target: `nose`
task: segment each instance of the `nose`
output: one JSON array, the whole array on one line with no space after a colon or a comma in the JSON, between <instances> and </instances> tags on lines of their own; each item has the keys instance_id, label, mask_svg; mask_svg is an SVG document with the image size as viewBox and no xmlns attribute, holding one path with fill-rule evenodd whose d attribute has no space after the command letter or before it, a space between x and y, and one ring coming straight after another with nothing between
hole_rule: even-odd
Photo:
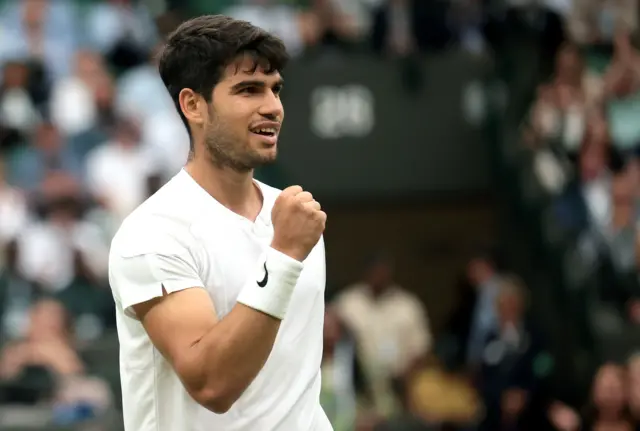
<instances>
[{"instance_id":1,"label":"nose","mask_svg":"<svg viewBox=\"0 0 640 431\"><path fill-rule=\"evenodd\" d=\"M265 96L260 108L259 113L264 117L269 119L273 121L282 121L284 114L284 109L280 98L277 94L270 90L265 92Z\"/></svg>"}]
</instances>

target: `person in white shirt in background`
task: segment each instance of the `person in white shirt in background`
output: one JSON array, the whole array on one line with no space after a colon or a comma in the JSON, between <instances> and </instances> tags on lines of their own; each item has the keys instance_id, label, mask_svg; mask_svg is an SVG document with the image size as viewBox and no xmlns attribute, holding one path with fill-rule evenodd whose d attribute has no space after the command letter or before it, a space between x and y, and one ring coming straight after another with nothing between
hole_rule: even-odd
<instances>
[{"instance_id":1,"label":"person in white shirt in background","mask_svg":"<svg viewBox=\"0 0 640 431\"><path fill-rule=\"evenodd\" d=\"M214 430L237 431L329 431L333 430L320 404L325 279L324 232L326 215L311 194L294 185L281 192L253 179L253 169L276 159L278 136L284 116L280 93L283 83L280 73L289 59L283 41L249 23L218 15L199 17L184 23L170 35L159 62L160 74L191 136L191 153L185 168L126 218L112 242L108 271L117 311L124 422L126 431L195 431Z\"/></svg>"},{"instance_id":2,"label":"person in white shirt in background","mask_svg":"<svg viewBox=\"0 0 640 431\"><path fill-rule=\"evenodd\" d=\"M115 127L112 139L89 152L86 163L86 176L89 189L117 219L122 220L144 201L146 194L147 176L155 170L152 162L146 155L142 148L140 141L140 130L134 122L126 119L120 119Z\"/></svg>"}]
</instances>

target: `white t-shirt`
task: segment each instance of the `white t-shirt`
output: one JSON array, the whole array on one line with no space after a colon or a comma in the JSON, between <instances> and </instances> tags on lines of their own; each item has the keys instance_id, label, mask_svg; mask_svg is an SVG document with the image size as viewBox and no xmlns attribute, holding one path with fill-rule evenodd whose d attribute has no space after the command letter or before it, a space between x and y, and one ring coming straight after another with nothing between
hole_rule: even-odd
<instances>
[{"instance_id":1,"label":"white t-shirt","mask_svg":"<svg viewBox=\"0 0 640 431\"><path fill-rule=\"evenodd\" d=\"M120 341L120 363L125 429L131 431L331 431L331 426L319 403L324 305L325 271L324 242L320 241L306 260L285 318L282 323L272 351L263 369L228 412L218 415L200 406L190 397L170 365L153 345L131 307L162 295L162 285L169 293L192 287L205 287L214 302L220 320L234 307L239 292L258 261L270 245L273 234L271 210L279 191L256 181L264 196L263 207L255 223L235 214L215 200L196 183L183 169L160 190L145 202L127 218L114 238L109 259L111 285L116 303L118 332Z\"/></svg>"}]
</instances>

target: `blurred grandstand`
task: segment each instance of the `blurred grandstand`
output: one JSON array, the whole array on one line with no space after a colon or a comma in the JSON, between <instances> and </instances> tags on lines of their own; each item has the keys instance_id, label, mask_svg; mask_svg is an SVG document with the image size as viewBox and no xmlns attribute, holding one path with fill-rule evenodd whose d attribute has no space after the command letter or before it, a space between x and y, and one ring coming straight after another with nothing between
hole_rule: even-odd
<instances>
[{"instance_id":1,"label":"blurred grandstand","mask_svg":"<svg viewBox=\"0 0 640 431\"><path fill-rule=\"evenodd\" d=\"M630 0L0 0L0 430L122 430L115 314L106 275L110 240L122 219L182 167L188 152L188 136L157 73L154 60L164 36L188 16L221 12L277 32L293 55L283 96L287 114L279 163L257 172L259 178L279 188L299 182L321 199L329 215L327 238L328 277L322 403L337 431L398 430L524 431L640 430L640 286L638 281L640 198L640 56L638 49L638 3Z\"/></svg>"}]
</instances>

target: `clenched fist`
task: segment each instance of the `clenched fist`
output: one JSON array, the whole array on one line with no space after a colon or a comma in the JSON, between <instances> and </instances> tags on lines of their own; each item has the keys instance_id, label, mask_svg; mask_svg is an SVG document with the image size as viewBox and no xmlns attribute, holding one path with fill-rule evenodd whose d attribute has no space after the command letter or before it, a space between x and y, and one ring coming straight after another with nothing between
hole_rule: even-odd
<instances>
[{"instance_id":1,"label":"clenched fist","mask_svg":"<svg viewBox=\"0 0 640 431\"><path fill-rule=\"evenodd\" d=\"M301 186L291 186L282 191L276 200L272 212L272 220L274 227L274 236L271 247L299 261L304 261L313 248L318 242L324 230L327 216L321 209L320 205L309 192L304 192Z\"/></svg>"}]
</instances>

